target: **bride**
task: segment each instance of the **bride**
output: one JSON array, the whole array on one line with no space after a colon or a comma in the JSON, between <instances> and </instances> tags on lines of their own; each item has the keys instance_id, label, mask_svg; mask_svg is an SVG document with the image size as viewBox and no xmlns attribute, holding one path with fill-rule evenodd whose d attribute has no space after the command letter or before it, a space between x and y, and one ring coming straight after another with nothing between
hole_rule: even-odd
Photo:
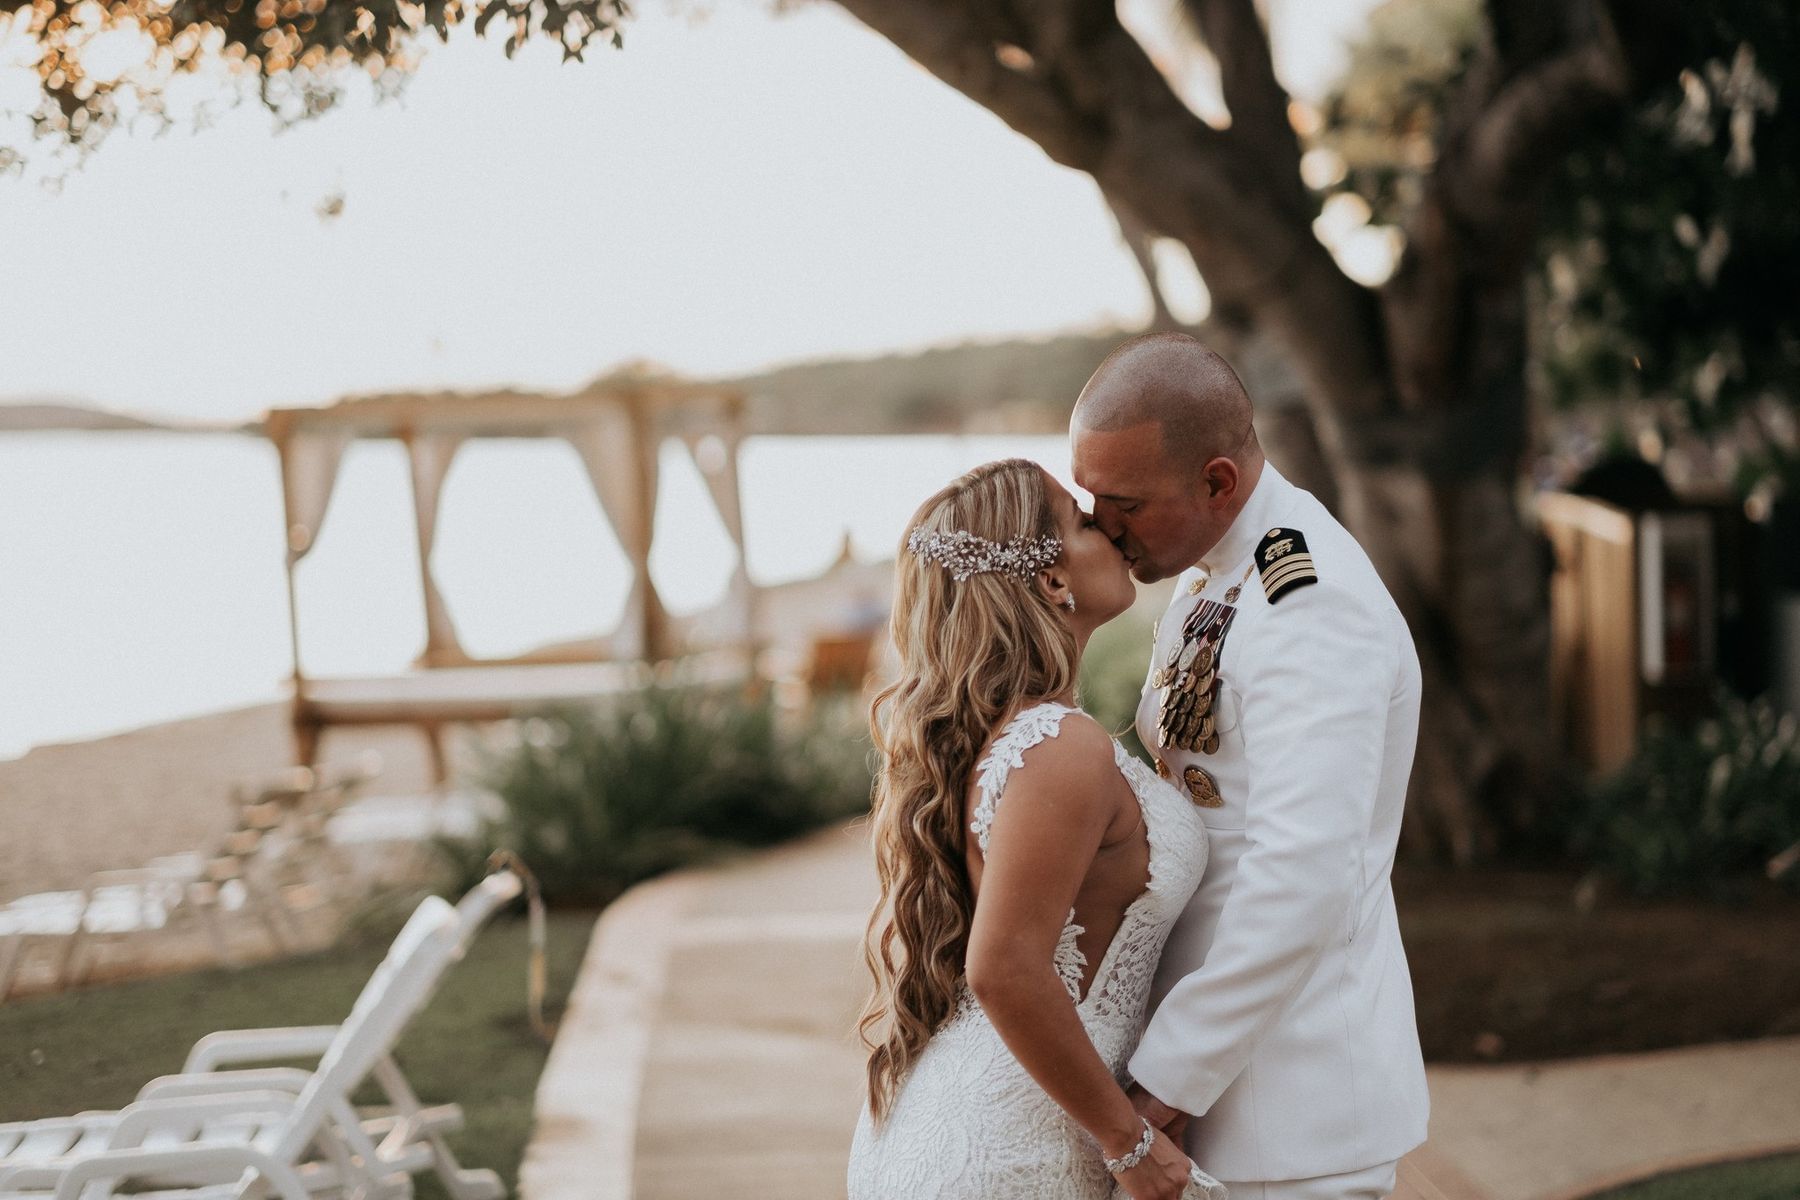
<instances>
[{"instance_id":1,"label":"bride","mask_svg":"<svg viewBox=\"0 0 1800 1200\"><path fill-rule=\"evenodd\" d=\"M874 727L882 758L872 823L881 891L866 949L877 987L860 1026L869 1052L866 1098L849 1165L849 1200L1108 1200L1119 1186L1135 1200L1223 1194L1170 1139L1137 1115L1120 1080L1144 1022L1147 995L1167 931L1196 887L1206 859L1205 829L1186 796L1131 756L1073 702L1080 656L1092 631L1129 607L1135 594L1122 556L1065 489L1032 462L1007 459L972 470L923 504L899 557L893 632L901 662L900 679L876 698Z\"/></svg>"}]
</instances>

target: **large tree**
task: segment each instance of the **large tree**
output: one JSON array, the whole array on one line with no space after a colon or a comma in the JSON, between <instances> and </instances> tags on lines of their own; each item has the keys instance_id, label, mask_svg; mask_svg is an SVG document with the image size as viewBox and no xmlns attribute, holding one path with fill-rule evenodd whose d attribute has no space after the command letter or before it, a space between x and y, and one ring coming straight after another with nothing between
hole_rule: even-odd
<instances>
[{"instance_id":1,"label":"large tree","mask_svg":"<svg viewBox=\"0 0 1800 1200\"><path fill-rule=\"evenodd\" d=\"M1217 323L1275 340L1300 380L1331 490L1412 623L1428 683L1409 838L1465 859L1533 820L1555 758L1547 718L1547 559L1518 502L1519 467L1527 445L1527 276L1539 238L1544 191L1579 136L1703 65L1693 31L1706 18L1670 0L1489 0L1413 166L1417 186L1399 215L1404 249L1393 273L1376 287L1350 277L1315 233L1321 197L1302 180L1303 145L1256 0L1179 0L1188 34L1216 60L1227 122L1199 116L1121 20L1115 0L837 0L843 7L1064 165L1090 174L1118 213L1186 247L1208 285ZM0 0L43 48L41 132L89 142L122 116L156 111L161 80L224 55L243 63L276 110L299 117L330 107L334 69L404 70L409 39L465 18L502 23L511 41L547 33L577 57L593 37L615 38L625 14L623 0L172 0ZM109 26L140 27L157 45L148 69L111 79L82 73L81 44ZM1753 9L1783 0L1737 0Z\"/></svg>"}]
</instances>

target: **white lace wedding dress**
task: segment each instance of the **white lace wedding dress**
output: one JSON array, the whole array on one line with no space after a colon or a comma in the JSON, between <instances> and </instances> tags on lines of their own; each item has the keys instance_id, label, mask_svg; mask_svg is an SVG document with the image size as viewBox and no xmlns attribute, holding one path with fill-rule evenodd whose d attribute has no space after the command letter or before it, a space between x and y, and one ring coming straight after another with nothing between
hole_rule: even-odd
<instances>
[{"instance_id":1,"label":"white lace wedding dress","mask_svg":"<svg viewBox=\"0 0 1800 1200\"><path fill-rule=\"evenodd\" d=\"M930 1040L878 1130L865 1105L851 1151L848 1186L850 1200L1109 1200L1116 1192L1097 1145L1029 1076L1009 1051L964 983L952 1015ZM1069 917L1055 953L1055 966L1077 1005L1083 1026L1107 1066L1120 1078L1143 1028L1147 996L1167 933L1198 885L1207 857L1206 830L1185 793L1158 776L1114 741L1114 758L1142 807L1149 847L1149 876L1146 888L1127 909L1085 996L1079 992L1086 963L1075 939L1084 931ZM983 852L1009 770L1021 767L1026 750L1058 732L1063 717L1078 710L1048 702L1020 711L1003 730L977 768L978 802L971 827Z\"/></svg>"}]
</instances>

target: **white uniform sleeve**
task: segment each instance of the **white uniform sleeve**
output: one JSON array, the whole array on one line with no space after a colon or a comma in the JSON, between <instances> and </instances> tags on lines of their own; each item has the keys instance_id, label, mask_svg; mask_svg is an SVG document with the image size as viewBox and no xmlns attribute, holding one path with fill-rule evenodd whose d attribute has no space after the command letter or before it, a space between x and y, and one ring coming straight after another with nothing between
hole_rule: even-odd
<instances>
[{"instance_id":1,"label":"white uniform sleeve","mask_svg":"<svg viewBox=\"0 0 1800 1200\"><path fill-rule=\"evenodd\" d=\"M1361 847L1370 827L1382 768L1386 720L1397 661L1396 642L1383 614L1347 590L1323 579L1281 597L1258 624L1253 642L1242 647L1237 685L1250 786L1245 812L1245 847L1204 963L1177 983L1156 1010L1130 1063L1131 1076L1159 1099L1186 1113L1204 1114L1243 1069L1259 1039L1299 992L1331 938L1348 936L1348 911L1358 894Z\"/></svg>"}]
</instances>

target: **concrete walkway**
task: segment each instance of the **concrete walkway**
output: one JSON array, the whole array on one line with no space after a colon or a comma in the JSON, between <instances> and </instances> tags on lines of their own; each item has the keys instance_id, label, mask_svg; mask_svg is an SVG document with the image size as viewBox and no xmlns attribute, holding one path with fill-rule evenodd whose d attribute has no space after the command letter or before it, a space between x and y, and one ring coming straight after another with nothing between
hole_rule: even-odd
<instances>
[{"instance_id":1,"label":"concrete walkway","mask_svg":"<svg viewBox=\"0 0 1800 1200\"><path fill-rule=\"evenodd\" d=\"M862 828L853 825L711 870L682 873L632 891L602 916L538 1091L536 1132L520 1174L522 1200L706 1200L724 1194L743 1200L831 1200L842 1197L845 1159L860 1100L862 1056L851 1034L866 985L858 943L876 891ZM1800 1148L1800 1038L1544 1065L1432 1068L1432 1141L1402 1164L1399 1194L1411 1200L1565 1200L1617 1182L1683 1166Z\"/></svg>"}]
</instances>

